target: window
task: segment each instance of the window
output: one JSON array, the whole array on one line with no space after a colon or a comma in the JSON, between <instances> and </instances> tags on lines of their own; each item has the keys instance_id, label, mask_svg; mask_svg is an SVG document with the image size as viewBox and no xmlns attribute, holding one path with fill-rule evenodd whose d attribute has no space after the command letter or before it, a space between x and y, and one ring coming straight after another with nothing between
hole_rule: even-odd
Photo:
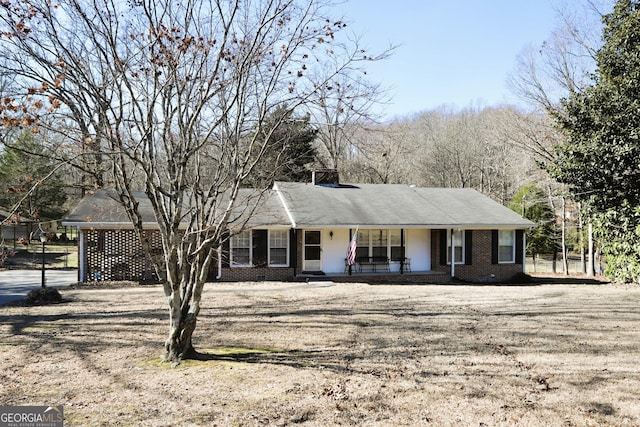
<instances>
[{"instance_id":1,"label":"window","mask_svg":"<svg viewBox=\"0 0 640 427\"><path fill-rule=\"evenodd\" d=\"M251 230L246 230L231 237L231 266L251 266L251 240L252 234Z\"/></svg>"},{"instance_id":2,"label":"window","mask_svg":"<svg viewBox=\"0 0 640 427\"><path fill-rule=\"evenodd\" d=\"M371 249L372 257L381 257L385 258L388 257L388 234L387 230L374 230L370 233L371 237Z\"/></svg>"},{"instance_id":3,"label":"window","mask_svg":"<svg viewBox=\"0 0 640 427\"><path fill-rule=\"evenodd\" d=\"M401 229L360 229L358 232L357 241L356 258L383 257L387 257L396 262L402 258L401 233Z\"/></svg>"},{"instance_id":4,"label":"window","mask_svg":"<svg viewBox=\"0 0 640 427\"><path fill-rule=\"evenodd\" d=\"M404 258L404 256L401 244L402 243L401 230L397 229L389 230L390 255L391 253L390 259L393 261L398 261Z\"/></svg>"},{"instance_id":5,"label":"window","mask_svg":"<svg viewBox=\"0 0 640 427\"><path fill-rule=\"evenodd\" d=\"M231 259L230 266L235 267L289 266L289 234L288 230L246 230L231 237L230 245Z\"/></svg>"},{"instance_id":6,"label":"window","mask_svg":"<svg viewBox=\"0 0 640 427\"><path fill-rule=\"evenodd\" d=\"M369 230L364 229L358 231L357 238L356 259L360 259L369 258L370 234Z\"/></svg>"},{"instance_id":7,"label":"window","mask_svg":"<svg viewBox=\"0 0 640 427\"><path fill-rule=\"evenodd\" d=\"M455 258L455 264L464 264L464 231L453 231L453 239ZM451 254L452 250L451 245L451 230L447 230L447 264L451 264Z\"/></svg>"},{"instance_id":8,"label":"window","mask_svg":"<svg viewBox=\"0 0 640 427\"><path fill-rule=\"evenodd\" d=\"M515 263L515 235L514 237L515 231L513 230L498 230L498 263Z\"/></svg>"},{"instance_id":9,"label":"window","mask_svg":"<svg viewBox=\"0 0 640 427\"><path fill-rule=\"evenodd\" d=\"M269 230L269 266L288 266L288 252L289 236L287 230Z\"/></svg>"}]
</instances>

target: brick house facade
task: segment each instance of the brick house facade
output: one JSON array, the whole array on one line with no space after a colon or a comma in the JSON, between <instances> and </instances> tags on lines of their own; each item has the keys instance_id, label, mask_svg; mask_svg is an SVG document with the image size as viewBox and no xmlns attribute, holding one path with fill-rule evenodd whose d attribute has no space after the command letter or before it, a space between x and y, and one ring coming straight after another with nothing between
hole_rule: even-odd
<instances>
[{"instance_id":1,"label":"brick house facade","mask_svg":"<svg viewBox=\"0 0 640 427\"><path fill-rule=\"evenodd\" d=\"M474 282L505 282L524 270L525 231L534 224L489 198L471 189L422 188L397 184L339 184L336 174L328 174L330 181L319 183L275 183L273 189L265 194L250 220L241 225L227 224L233 232L219 250L220 257L210 266L209 279L226 281L297 280L316 275L342 276L365 273L364 268L346 268L346 252L353 235L357 236L359 265L378 266L372 273L385 275L422 274L438 274ZM79 281L128 280L147 282L157 280L149 254L145 254L113 191L99 190L94 194L86 196L62 224L77 227L79 239ZM162 251L159 232L152 229L155 219L149 200L141 192L138 197L144 224L150 224L146 236L154 251Z\"/></svg>"},{"instance_id":2,"label":"brick house facade","mask_svg":"<svg viewBox=\"0 0 640 427\"><path fill-rule=\"evenodd\" d=\"M455 277L463 281L480 282L507 282L520 273L524 271L524 264L523 249L525 245L524 233L516 231L516 244L514 262L500 263L496 257L497 241L497 230L465 230L465 257L463 263L457 263L454 267ZM451 265L447 258L445 251L450 247L447 243L447 230L440 229L432 231L431 249L432 253L432 271L451 272Z\"/></svg>"}]
</instances>

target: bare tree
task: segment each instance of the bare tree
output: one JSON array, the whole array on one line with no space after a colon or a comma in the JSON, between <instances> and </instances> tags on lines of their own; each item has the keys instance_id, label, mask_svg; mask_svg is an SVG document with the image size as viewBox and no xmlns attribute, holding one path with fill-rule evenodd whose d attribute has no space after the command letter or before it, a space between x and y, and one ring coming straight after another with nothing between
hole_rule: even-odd
<instances>
[{"instance_id":1,"label":"bare tree","mask_svg":"<svg viewBox=\"0 0 640 427\"><path fill-rule=\"evenodd\" d=\"M591 80L595 66L595 54L601 43L600 34L602 26L601 21L604 11L612 8L613 0L585 0L576 4L564 4L557 8L558 26L540 46L527 45L516 58L514 69L507 78L507 83L513 93L530 107L527 112L518 112L520 131L514 134L513 143L531 152L539 161L548 162L553 158L552 146L559 142L559 137L548 114L552 112L559 113L560 100L572 94L581 92Z\"/></svg>"},{"instance_id":2,"label":"bare tree","mask_svg":"<svg viewBox=\"0 0 640 427\"><path fill-rule=\"evenodd\" d=\"M507 82L513 93L538 111L557 111L560 99L574 93L582 91L586 83L590 82L595 68L595 52L600 45L601 19L604 12L612 7L613 0L584 0L580 3L570 5L564 4L557 8L558 26L540 46L528 45L517 56L514 70L510 75Z\"/></svg>"},{"instance_id":3,"label":"bare tree","mask_svg":"<svg viewBox=\"0 0 640 427\"><path fill-rule=\"evenodd\" d=\"M407 126L401 123L396 124L363 126L354 132L350 146L349 155L343 160L344 170L340 175L350 182L375 183L401 183L410 182L413 178L407 163L411 156L411 152L406 143L406 138L404 134L407 130Z\"/></svg>"},{"instance_id":4,"label":"bare tree","mask_svg":"<svg viewBox=\"0 0 640 427\"><path fill-rule=\"evenodd\" d=\"M519 131L510 139L512 143L532 153L539 162L546 164L555 158L553 147L561 142L561 137L558 133L549 114L562 114L560 100L573 94L580 93L592 80L595 68L595 54L601 44L602 15L613 8L614 0L584 0L570 5L566 3L557 10L559 25L546 41L540 47L528 46L517 56L515 69L508 80L512 92L530 106L531 111L518 113L520 120ZM564 188L556 194L564 197ZM561 230L564 236L564 217Z\"/></svg>"},{"instance_id":5,"label":"bare tree","mask_svg":"<svg viewBox=\"0 0 640 427\"><path fill-rule=\"evenodd\" d=\"M519 148L507 143L507 135L514 131L511 119L511 109L506 107L496 108L483 108L479 109L470 107L464 110L440 115L438 121L431 117L429 131L431 137L425 138L424 151L422 158L422 176L426 185L449 187L472 187L506 204L519 185L524 184L522 171L533 172L534 164L524 156Z\"/></svg>"},{"instance_id":6,"label":"bare tree","mask_svg":"<svg viewBox=\"0 0 640 427\"><path fill-rule=\"evenodd\" d=\"M332 75L326 74L331 68L322 70L312 78L317 89L313 94L313 98L310 104L311 122L318 130L317 140L318 160L323 167L337 169L343 172L342 163L352 155L355 135L363 128L371 129L373 124L377 123L379 118L373 111L373 106L387 102L387 90L379 83L371 81L367 76L366 63L385 60L393 54L395 47L391 46L377 54L370 54L361 46L359 38L351 36L349 47L345 48L351 59L349 67L343 68L340 73Z\"/></svg>"},{"instance_id":7,"label":"bare tree","mask_svg":"<svg viewBox=\"0 0 640 427\"><path fill-rule=\"evenodd\" d=\"M170 324L164 359L173 362L197 355L191 343L200 307L201 292L210 267L233 222L240 230L257 203L263 188L242 201L240 187L264 154L270 134L281 124L267 119L281 106L293 109L307 102L332 80L344 74L357 59L349 44L339 39L344 23L329 18L329 4L319 0L300 2L292 0L215 0L176 2L165 0L142 0L131 2L112 0L89 1L7 0L0 5L0 18L5 70L19 77L11 99L5 99L0 113L9 125L30 125L34 131L62 135L65 141L54 149L58 156L93 175L96 185L113 185L147 253L152 254L135 193L138 182L153 208L162 242L162 254L151 255L169 304Z\"/></svg>"}]
</instances>

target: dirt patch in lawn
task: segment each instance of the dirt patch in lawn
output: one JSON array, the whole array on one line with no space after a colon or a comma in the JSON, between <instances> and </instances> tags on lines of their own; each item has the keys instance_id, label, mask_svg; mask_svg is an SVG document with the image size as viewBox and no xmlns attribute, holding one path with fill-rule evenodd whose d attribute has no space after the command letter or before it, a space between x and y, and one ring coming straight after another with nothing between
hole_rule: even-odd
<instances>
[{"instance_id":1,"label":"dirt patch in lawn","mask_svg":"<svg viewBox=\"0 0 640 427\"><path fill-rule=\"evenodd\" d=\"M196 347L210 356L204 361L188 361L175 368L158 362L167 325L167 310L160 286L107 289L73 289L64 291L65 304L30 307L22 306L0 307L0 402L4 405L64 405L66 426L151 426L368 425L457 425L542 425L555 426L640 425L640 371L638 367L640 348L640 288L605 285L461 286L343 284L326 282L207 284L195 340Z\"/></svg>"}]
</instances>

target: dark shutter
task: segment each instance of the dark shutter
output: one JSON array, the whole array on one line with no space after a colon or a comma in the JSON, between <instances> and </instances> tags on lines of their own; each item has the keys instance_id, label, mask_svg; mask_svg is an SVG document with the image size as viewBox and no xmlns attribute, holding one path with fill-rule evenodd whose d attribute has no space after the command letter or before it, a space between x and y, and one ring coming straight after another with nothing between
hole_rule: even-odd
<instances>
[{"instance_id":1,"label":"dark shutter","mask_svg":"<svg viewBox=\"0 0 640 427\"><path fill-rule=\"evenodd\" d=\"M522 230L516 230L515 237L515 243L516 247L515 256L515 263L518 264L522 264L523 262L524 248L524 231Z\"/></svg>"},{"instance_id":2,"label":"dark shutter","mask_svg":"<svg viewBox=\"0 0 640 427\"><path fill-rule=\"evenodd\" d=\"M465 241L464 240L465 248L465 265L472 265L473 261L472 259L473 245L472 237L473 235L472 230L466 230L465 233L464 237Z\"/></svg>"},{"instance_id":3,"label":"dark shutter","mask_svg":"<svg viewBox=\"0 0 640 427\"><path fill-rule=\"evenodd\" d=\"M290 253L289 256L290 262L290 266L294 267L294 270L297 266L297 247L296 230L294 229L290 229L289 238L289 249Z\"/></svg>"},{"instance_id":4,"label":"dark shutter","mask_svg":"<svg viewBox=\"0 0 640 427\"><path fill-rule=\"evenodd\" d=\"M252 233L253 255L253 266L258 267L264 267L268 265L268 230L253 230Z\"/></svg>"},{"instance_id":5,"label":"dark shutter","mask_svg":"<svg viewBox=\"0 0 640 427\"><path fill-rule=\"evenodd\" d=\"M447 231L445 230L439 230L440 236L440 265L447 265Z\"/></svg>"},{"instance_id":6,"label":"dark shutter","mask_svg":"<svg viewBox=\"0 0 640 427\"><path fill-rule=\"evenodd\" d=\"M491 233L491 260L492 264L498 264L498 258L499 260L498 252L499 248L498 247L499 243L498 230L492 230Z\"/></svg>"}]
</instances>

